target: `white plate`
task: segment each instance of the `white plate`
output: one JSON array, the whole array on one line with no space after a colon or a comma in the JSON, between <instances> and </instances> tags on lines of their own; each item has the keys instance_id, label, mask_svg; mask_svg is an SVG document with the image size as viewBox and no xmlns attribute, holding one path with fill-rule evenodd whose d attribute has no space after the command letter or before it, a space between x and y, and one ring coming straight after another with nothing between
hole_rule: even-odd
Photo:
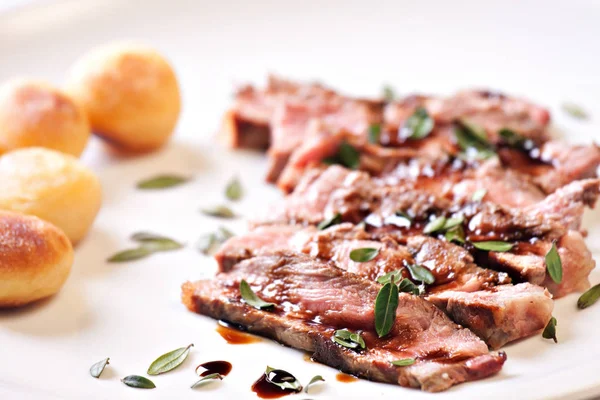
<instances>
[{"instance_id":1,"label":"white plate","mask_svg":"<svg viewBox=\"0 0 600 400\"><path fill-rule=\"evenodd\" d=\"M177 1L75 1L26 7L0 15L0 80L24 74L61 82L70 63L90 47L115 39L134 38L146 40L166 53L176 67L183 90L184 111L173 142L160 153L129 159L112 159L98 142L92 142L83 159L99 173L104 187L104 206L90 234L78 247L73 272L60 295L24 310L0 313L0 398L191 398L209 395L213 398L254 398L250 386L268 364L289 370L304 382L319 373L327 380L310 398L437 398L441 399L522 398L526 399L579 398L600 394L600 379L598 375L600 306L577 312L575 294L556 302L559 344L535 337L507 347L508 361L499 376L479 382L464 384L438 395L363 381L348 384L336 382L334 369L304 361L302 353L266 340L252 345L230 346L215 331L215 321L188 312L179 301L181 282L211 276L215 270L214 261L199 254L192 246L197 237L219 225L198 213L201 206L221 201L224 183L235 173L240 175L249 195L235 209L250 217L281 195L262 181L266 160L259 154L225 151L211 141L235 82L262 81L269 70L302 79L317 78L354 94L377 95L384 81L394 84L401 94L413 90L444 92L471 86L488 86L527 96L552 108L555 124L572 141L591 142L600 128L600 53L598 47L600 8L597 3L574 0L568 3L543 1L459 1L354 2L349 0L289 2ZM189 242L187 249L127 264L106 264L106 257L131 245L127 236L138 229L155 231ZM151 361L161 353L194 342L190 359L177 371L153 378L158 389L142 392L125 387L118 378L131 374L143 374ZM226 359L235 366L224 382L201 389L206 395L188 389L195 378L194 367L203 361ZM162 172L178 172L195 176L194 182L173 190L153 193L136 191L133 184L140 179ZM594 115L590 122L577 122L562 114L559 105L568 99L582 104ZM592 227L587 243L599 254L598 214L588 213L586 224ZM89 365L109 355L112 362L99 381L89 377ZM244 229L243 221L227 225L236 231ZM600 281L598 272L592 273L593 281Z\"/></svg>"}]
</instances>

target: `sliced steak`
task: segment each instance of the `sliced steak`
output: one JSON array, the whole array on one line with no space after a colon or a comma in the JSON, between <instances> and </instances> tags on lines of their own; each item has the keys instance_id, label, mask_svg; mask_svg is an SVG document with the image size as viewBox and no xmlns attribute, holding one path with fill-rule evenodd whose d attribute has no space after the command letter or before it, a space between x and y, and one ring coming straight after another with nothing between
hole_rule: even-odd
<instances>
[{"instance_id":1,"label":"sliced steak","mask_svg":"<svg viewBox=\"0 0 600 400\"><path fill-rule=\"evenodd\" d=\"M383 338L378 338L374 330L374 317L373 304L380 288L378 284L325 263L316 261L308 257L288 253L257 257L243 261L229 272L217 275L216 279L183 284L182 300L190 310L218 319L223 319L243 326L251 332L273 338L284 344L312 353L316 360L349 373L372 380L393 383L433 392L444 390L456 384L493 375L501 369L506 357L504 353L489 352L486 344L468 330L455 324L438 308L416 296L401 293L392 332ZM367 349L357 352L337 345L331 340L336 329L361 330ZM242 301L239 289L241 279L246 280L259 297L276 305L272 311L257 310ZM390 361L413 357L417 363L407 367L394 367Z\"/></svg>"},{"instance_id":2,"label":"sliced steak","mask_svg":"<svg viewBox=\"0 0 600 400\"><path fill-rule=\"evenodd\" d=\"M456 322L467 327L484 340L491 347L495 349L502 347L506 343L531 335L542 330L551 318L554 304L548 291L541 287L527 283L523 283L516 285L505 285L471 293L456 291L446 291L429 295L427 299L445 311Z\"/></svg>"}]
</instances>

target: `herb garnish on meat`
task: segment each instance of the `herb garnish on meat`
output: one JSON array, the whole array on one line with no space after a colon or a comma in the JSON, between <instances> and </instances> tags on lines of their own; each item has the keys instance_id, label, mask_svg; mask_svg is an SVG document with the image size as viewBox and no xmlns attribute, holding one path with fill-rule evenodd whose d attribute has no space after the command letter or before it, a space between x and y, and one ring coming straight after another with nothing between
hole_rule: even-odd
<instances>
[{"instance_id":1,"label":"herb garnish on meat","mask_svg":"<svg viewBox=\"0 0 600 400\"><path fill-rule=\"evenodd\" d=\"M256 295L252 290L249 285L245 280L241 280L239 287L240 292L243 300L249 305L255 308L260 309L267 309L271 308L276 305L272 303L266 302Z\"/></svg>"},{"instance_id":2,"label":"herb garnish on meat","mask_svg":"<svg viewBox=\"0 0 600 400\"><path fill-rule=\"evenodd\" d=\"M379 248L358 248L360 249L355 249L351 251L349 256L352 261L359 262L367 262L373 260L379 253Z\"/></svg>"},{"instance_id":3,"label":"herb garnish on meat","mask_svg":"<svg viewBox=\"0 0 600 400\"><path fill-rule=\"evenodd\" d=\"M395 319L399 300L398 299L399 293L398 288L393 282L389 282L382 286L376 298L374 309L375 315L375 328L379 337L382 337L388 334L392 329Z\"/></svg>"},{"instance_id":4,"label":"herb garnish on meat","mask_svg":"<svg viewBox=\"0 0 600 400\"><path fill-rule=\"evenodd\" d=\"M335 331L332 340L336 343L344 347L351 349L358 350L362 350L366 348L366 345L360 333L356 333L352 332L347 329L343 329Z\"/></svg>"},{"instance_id":5,"label":"herb garnish on meat","mask_svg":"<svg viewBox=\"0 0 600 400\"><path fill-rule=\"evenodd\" d=\"M551 278L555 283L559 284L562 280L563 275L562 264L558 250L554 241L551 247L545 257L546 268L548 273Z\"/></svg>"}]
</instances>

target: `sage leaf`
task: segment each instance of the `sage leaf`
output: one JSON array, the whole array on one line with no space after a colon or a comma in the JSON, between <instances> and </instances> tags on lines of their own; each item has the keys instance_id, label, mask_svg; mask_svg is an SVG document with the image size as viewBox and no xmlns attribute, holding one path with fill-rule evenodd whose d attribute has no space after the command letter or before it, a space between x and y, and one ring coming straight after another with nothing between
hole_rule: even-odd
<instances>
[{"instance_id":1,"label":"sage leaf","mask_svg":"<svg viewBox=\"0 0 600 400\"><path fill-rule=\"evenodd\" d=\"M478 242L472 242L472 245L476 248L480 250L488 251L501 252L505 252L511 250L514 246L514 244L502 241L482 241Z\"/></svg>"},{"instance_id":2,"label":"sage leaf","mask_svg":"<svg viewBox=\"0 0 600 400\"><path fill-rule=\"evenodd\" d=\"M166 251L179 249L184 247L182 244L170 238L152 233L148 232L139 232L132 235L131 239L138 242L142 243L142 247L146 247L154 251Z\"/></svg>"},{"instance_id":3,"label":"sage leaf","mask_svg":"<svg viewBox=\"0 0 600 400\"><path fill-rule=\"evenodd\" d=\"M586 111L581 107L573 103L567 103L562 103L562 107L565 112L571 116L578 119L582 119L583 120L588 118L588 115Z\"/></svg>"},{"instance_id":4,"label":"sage leaf","mask_svg":"<svg viewBox=\"0 0 600 400\"><path fill-rule=\"evenodd\" d=\"M309 394L308 393L309 387L313 385L314 383L319 382L325 382L324 378L320 375L315 375L306 386L305 389L305 393Z\"/></svg>"},{"instance_id":5,"label":"sage leaf","mask_svg":"<svg viewBox=\"0 0 600 400\"><path fill-rule=\"evenodd\" d=\"M109 363L109 358L106 358L96 363L91 366L90 371L91 376L95 378L99 378L105 368Z\"/></svg>"},{"instance_id":6,"label":"sage leaf","mask_svg":"<svg viewBox=\"0 0 600 400\"><path fill-rule=\"evenodd\" d=\"M400 211L386 218L385 219L385 223L399 227L404 227L408 228L412 225L412 220L408 215Z\"/></svg>"},{"instance_id":7,"label":"sage leaf","mask_svg":"<svg viewBox=\"0 0 600 400\"><path fill-rule=\"evenodd\" d=\"M383 96L387 103L388 102L392 102L396 97L395 90L389 85L384 85L382 90L383 92Z\"/></svg>"},{"instance_id":8,"label":"sage leaf","mask_svg":"<svg viewBox=\"0 0 600 400\"><path fill-rule=\"evenodd\" d=\"M460 225L464 222L464 217L460 216L456 217L447 218L442 229L445 230L451 229Z\"/></svg>"},{"instance_id":9,"label":"sage leaf","mask_svg":"<svg viewBox=\"0 0 600 400\"><path fill-rule=\"evenodd\" d=\"M553 281L558 284L561 283L563 275L562 263L555 242L553 242L551 248L545 256L545 260L547 272Z\"/></svg>"},{"instance_id":10,"label":"sage leaf","mask_svg":"<svg viewBox=\"0 0 600 400\"><path fill-rule=\"evenodd\" d=\"M351 251L349 255L351 260L355 262L367 262L372 260L378 256L379 252L379 248L358 248L360 249L355 249Z\"/></svg>"},{"instance_id":11,"label":"sage leaf","mask_svg":"<svg viewBox=\"0 0 600 400\"><path fill-rule=\"evenodd\" d=\"M474 159L483 160L491 157L496 154L493 147L489 142L485 130L480 127L465 120L461 120L454 126L454 133L457 144L462 151L462 156L467 159Z\"/></svg>"},{"instance_id":12,"label":"sage leaf","mask_svg":"<svg viewBox=\"0 0 600 400\"><path fill-rule=\"evenodd\" d=\"M487 193L487 190L483 188L476 190L472 196L472 201L477 202L481 202Z\"/></svg>"},{"instance_id":13,"label":"sage leaf","mask_svg":"<svg viewBox=\"0 0 600 400\"><path fill-rule=\"evenodd\" d=\"M381 130L381 125L379 124L373 124L369 126L368 134L368 138L369 142L373 144L377 144L380 142Z\"/></svg>"},{"instance_id":14,"label":"sage leaf","mask_svg":"<svg viewBox=\"0 0 600 400\"><path fill-rule=\"evenodd\" d=\"M390 363L396 366L400 366L400 367L413 365L416 361L414 358L407 358L403 359L400 359L392 361Z\"/></svg>"},{"instance_id":15,"label":"sage leaf","mask_svg":"<svg viewBox=\"0 0 600 400\"><path fill-rule=\"evenodd\" d=\"M295 376L288 372L284 370L272 368L267 366L265 373L266 380L270 383L275 385L279 387L284 390L292 390L298 392L302 392L302 386Z\"/></svg>"},{"instance_id":16,"label":"sage leaf","mask_svg":"<svg viewBox=\"0 0 600 400\"><path fill-rule=\"evenodd\" d=\"M391 282L387 282L380 290L376 298L374 309L375 315L375 328L379 337L382 337L388 334L392 329L396 316L396 311L399 301L399 294L398 287Z\"/></svg>"},{"instance_id":17,"label":"sage leaf","mask_svg":"<svg viewBox=\"0 0 600 400\"><path fill-rule=\"evenodd\" d=\"M526 137L520 135L509 129L503 128L498 133L503 142L507 144L512 147L523 150L530 150L534 148L534 142Z\"/></svg>"},{"instance_id":18,"label":"sage leaf","mask_svg":"<svg viewBox=\"0 0 600 400\"><path fill-rule=\"evenodd\" d=\"M210 207L204 208L200 211L204 214L209 216L227 219L231 219L236 217L236 215L229 207L222 205L217 205Z\"/></svg>"},{"instance_id":19,"label":"sage leaf","mask_svg":"<svg viewBox=\"0 0 600 400\"><path fill-rule=\"evenodd\" d=\"M201 235L198 239L196 243L196 247L199 251L205 255L211 255L215 253L218 249L220 245L235 235L230 231L224 227L220 226L217 231Z\"/></svg>"},{"instance_id":20,"label":"sage leaf","mask_svg":"<svg viewBox=\"0 0 600 400\"><path fill-rule=\"evenodd\" d=\"M405 139L422 139L428 136L434 128L434 120L429 115L426 109L420 106L404 123L400 129L399 134L400 138Z\"/></svg>"},{"instance_id":21,"label":"sage leaf","mask_svg":"<svg viewBox=\"0 0 600 400\"><path fill-rule=\"evenodd\" d=\"M189 181L189 178L177 175L166 174L162 175L158 175L148 179L138 182L137 187L139 189L163 189L172 187L177 186Z\"/></svg>"},{"instance_id":22,"label":"sage leaf","mask_svg":"<svg viewBox=\"0 0 600 400\"><path fill-rule=\"evenodd\" d=\"M452 241L462 244L466 243L465 242L465 235L463 227L459 225L445 232L445 239L449 242L454 242Z\"/></svg>"},{"instance_id":23,"label":"sage leaf","mask_svg":"<svg viewBox=\"0 0 600 400\"><path fill-rule=\"evenodd\" d=\"M416 264L407 264L406 266L409 271L411 276L414 280L422 282L426 284L432 284L436 281L434 277L430 270L420 265Z\"/></svg>"},{"instance_id":24,"label":"sage leaf","mask_svg":"<svg viewBox=\"0 0 600 400\"><path fill-rule=\"evenodd\" d=\"M555 317L552 317L546 326L542 334L542 337L546 339L552 339L556 344L557 342L556 331L557 321Z\"/></svg>"},{"instance_id":25,"label":"sage leaf","mask_svg":"<svg viewBox=\"0 0 600 400\"><path fill-rule=\"evenodd\" d=\"M191 348L194 344L191 344L186 347L179 348L164 354L157 358L150 366L146 372L150 375L157 375L168 372L174 369L183 363L187 357Z\"/></svg>"},{"instance_id":26,"label":"sage leaf","mask_svg":"<svg viewBox=\"0 0 600 400\"><path fill-rule=\"evenodd\" d=\"M323 220L322 222L318 224L317 228L319 229L317 230L324 230L330 227L341 223L342 222L342 218L340 213L336 213L336 214L328 219Z\"/></svg>"},{"instance_id":27,"label":"sage leaf","mask_svg":"<svg viewBox=\"0 0 600 400\"><path fill-rule=\"evenodd\" d=\"M231 179L231 180L227 185L225 191L225 195L229 200L236 201L242 198L243 194L243 189L241 183L237 177L235 177Z\"/></svg>"},{"instance_id":28,"label":"sage leaf","mask_svg":"<svg viewBox=\"0 0 600 400\"><path fill-rule=\"evenodd\" d=\"M594 304L600 297L600 283L588 289L584 294L582 294L578 300L577 305L579 309L584 309Z\"/></svg>"},{"instance_id":29,"label":"sage leaf","mask_svg":"<svg viewBox=\"0 0 600 400\"><path fill-rule=\"evenodd\" d=\"M222 380L223 376L218 373L213 373L202 377L197 381L191 385L191 389L199 386L209 381Z\"/></svg>"},{"instance_id":30,"label":"sage leaf","mask_svg":"<svg viewBox=\"0 0 600 400\"><path fill-rule=\"evenodd\" d=\"M266 302L256 295L252 290L249 285L245 280L241 280L239 287L240 292L243 300L249 305L259 310L263 309L267 309L271 308L275 306L275 304Z\"/></svg>"},{"instance_id":31,"label":"sage leaf","mask_svg":"<svg viewBox=\"0 0 600 400\"><path fill-rule=\"evenodd\" d=\"M120 380L126 385L135 388L148 389L152 389L156 387L152 381L147 378L141 376L135 375L130 375Z\"/></svg>"},{"instance_id":32,"label":"sage leaf","mask_svg":"<svg viewBox=\"0 0 600 400\"><path fill-rule=\"evenodd\" d=\"M342 346L350 349L359 350L365 349L366 347L364 340L360 334L352 332L346 329L342 329L335 332L332 338L334 342Z\"/></svg>"},{"instance_id":33,"label":"sage leaf","mask_svg":"<svg viewBox=\"0 0 600 400\"><path fill-rule=\"evenodd\" d=\"M342 165L348 168L353 169L357 169L360 163L360 154L357 149L348 143L344 141L340 146L338 152L338 157Z\"/></svg>"},{"instance_id":34,"label":"sage leaf","mask_svg":"<svg viewBox=\"0 0 600 400\"><path fill-rule=\"evenodd\" d=\"M377 282L383 285L389 282L391 282L396 285L397 284L402 280L402 274L401 270L395 270L390 272L389 272L384 275L377 278Z\"/></svg>"},{"instance_id":35,"label":"sage leaf","mask_svg":"<svg viewBox=\"0 0 600 400\"><path fill-rule=\"evenodd\" d=\"M144 258L152 254L153 253L152 249L145 247L137 247L139 248L130 249L119 252L107 259L107 261L113 263L120 262L124 262L136 260Z\"/></svg>"},{"instance_id":36,"label":"sage leaf","mask_svg":"<svg viewBox=\"0 0 600 400\"><path fill-rule=\"evenodd\" d=\"M433 233L438 231L443 230L446 222L446 217L442 216L436 218L428 223L426 225L422 231L426 234Z\"/></svg>"},{"instance_id":37,"label":"sage leaf","mask_svg":"<svg viewBox=\"0 0 600 400\"><path fill-rule=\"evenodd\" d=\"M419 289L413 282L408 279L405 278L400 281L398 288L399 292L411 293L412 294L417 295L421 294Z\"/></svg>"}]
</instances>

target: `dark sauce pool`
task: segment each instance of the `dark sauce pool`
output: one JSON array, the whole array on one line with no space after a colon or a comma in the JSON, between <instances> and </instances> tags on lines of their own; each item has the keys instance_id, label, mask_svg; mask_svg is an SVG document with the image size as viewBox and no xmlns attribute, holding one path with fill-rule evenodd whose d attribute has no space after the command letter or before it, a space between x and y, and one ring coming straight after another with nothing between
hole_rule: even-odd
<instances>
[{"instance_id":1,"label":"dark sauce pool","mask_svg":"<svg viewBox=\"0 0 600 400\"><path fill-rule=\"evenodd\" d=\"M199 365L196 369L196 373L201 377L216 373L217 373L223 376L227 376L232 369L232 364L226 361L211 361ZM202 370L205 369L200 374L198 370Z\"/></svg>"},{"instance_id":2,"label":"dark sauce pool","mask_svg":"<svg viewBox=\"0 0 600 400\"><path fill-rule=\"evenodd\" d=\"M267 380L266 374L264 374L252 385L251 390L256 393L258 397L265 399L274 399L299 392L299 390L289 389L283 389ZM280 383L291 379L295 380L295 377L285 371L275 370L270 373L270 379L271 381Z\"/></svg>"}]
</instances>

